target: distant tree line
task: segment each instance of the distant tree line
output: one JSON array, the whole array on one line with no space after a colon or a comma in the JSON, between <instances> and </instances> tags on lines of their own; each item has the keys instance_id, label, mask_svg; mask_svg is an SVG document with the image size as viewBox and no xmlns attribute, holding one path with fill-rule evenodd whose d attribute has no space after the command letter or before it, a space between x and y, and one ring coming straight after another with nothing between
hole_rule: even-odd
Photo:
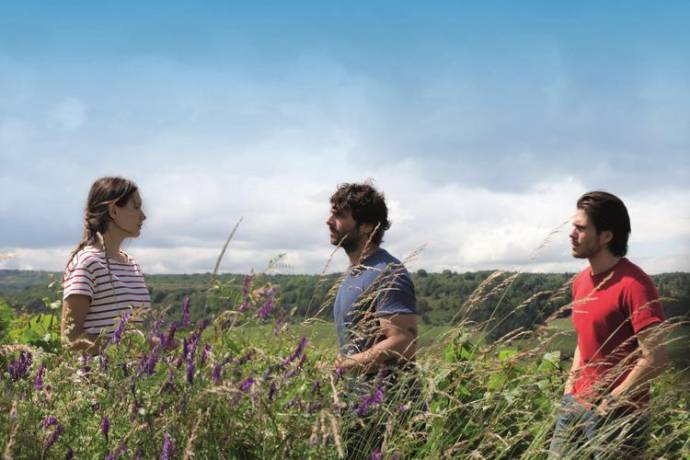
<instances>
[{"instance_id":1,"label":"distant tree line","mask_svg":"<svg viewBox=\"0 0 690 460\"><path fill-rule=\"evenodd\" d=\"M419 270L412 274L417 293L419 314L423 323L431 325L449 325L464 322L487 323L490 337L495 339L519 328L530 329L549 318L570 315L567 306L571 299L570 282L572 274L543 274L485 271L458 273L447 270L437 274ZM179 315L181 299L187 294L190 298L193 317L202 317L235 307L238 297L230 296L226 298L209 295L214 283L211 274L187 275L148 275L146 279L151 292L153 306L159 309L168 308L167 316L174 318ZM313 275L257 274L254 280L257 284L267 281L279 287L279 302L285 312L297 320L317 315L324 320L330 320L333 289L339 278L338 273L323 276ZM55 286L49 287L51 279L59 283L61 274L45 272L0 270L0 298L4 298L15 310L24 310L30 313L44 310L46 300L55 297ZM687 316L690 320L690 273L665 273L653 277L659 289L668 316ZM217 282L232 287L240 293L246 275L223 274L217 278Z\"/></svg>"}]
</instances>

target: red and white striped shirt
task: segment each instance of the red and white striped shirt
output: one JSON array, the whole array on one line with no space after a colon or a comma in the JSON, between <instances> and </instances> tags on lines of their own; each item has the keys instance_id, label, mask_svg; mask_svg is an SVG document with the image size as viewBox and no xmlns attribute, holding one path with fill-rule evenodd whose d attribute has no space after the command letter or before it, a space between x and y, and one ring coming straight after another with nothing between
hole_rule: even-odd
<instances>
[{"instance_id":1,"label":"red and white striped shirt","mask_svg":"<svg viewBox=\"0 0 690 460\"><path fill-rule=\"evenodd\" d=\"M148 310L151 304L149 291L146 286L141 268L133 258L123 253L128 261L124 264L110 258L107 264L104 251L93 246L87 246L76 254L68 264L64 274L63 289L63 299L75 294L91 297L91 303L83 327L88 334L99 334L103 331L106 335L110 336L119 323L121 316L131 309L135 312L140 309ZM143 323L141 315L135 314L130 319L129 323Z\"/></svg>"}]
</instances>

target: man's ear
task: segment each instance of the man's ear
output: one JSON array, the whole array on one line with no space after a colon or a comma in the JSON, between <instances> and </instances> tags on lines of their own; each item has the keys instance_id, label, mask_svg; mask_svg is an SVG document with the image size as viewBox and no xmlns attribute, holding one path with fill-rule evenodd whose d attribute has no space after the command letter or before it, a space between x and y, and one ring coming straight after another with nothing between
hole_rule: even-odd
<instances>
[{"instance_id":1,"label":"man's ear","mask_svg":"<svg viewBox=\"0 0 690 460\"><path fill-rule=\"evenodd\" d=\"M361 232L365 233L366 235L370 236L372 232L373 232L375 227L373 224L369 223L361 223L359 226Z\"/></svg>"},{"instance_id":2,"label":"man's ear","mask_svg":"<svg viewBox=\"0 0 690 460\"><path fill-rule=\"evenodd\" d=\"M599 239L601 244L608 244L612 241L613 237L613 232L609 230L605 230L607 231L602 231L599 235Z\"/></svg>"}]
</instances>

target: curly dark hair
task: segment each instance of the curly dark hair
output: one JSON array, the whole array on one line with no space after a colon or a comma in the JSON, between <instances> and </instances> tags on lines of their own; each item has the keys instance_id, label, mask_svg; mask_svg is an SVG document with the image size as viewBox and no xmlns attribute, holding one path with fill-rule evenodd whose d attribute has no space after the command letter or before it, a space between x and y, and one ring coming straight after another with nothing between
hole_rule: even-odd
<instances>
[{"instance_id":1,"label":"curly dark hair","mask_svg":"<svg viewBox=\"0 0 690 460\"><path fill-rule=\"evenodd\" d=\"M371 237L371 241L377 245L381 244L384 233L390 228L391 223L388 219L388 209L386 205L384 195L373 187L369 181L362 183L344 183L339 185L335 193L331 196L330 201L333 210L337 212L344 211L349 211L357 224L368 223L373 225L376 229L374 233Z\"/></svg>"},{"instance_id":2,"label":"curly dark hair","mask_svg":"<svg viewBox=\"0 0 690 460\"><path fill-rule=\"evenodd\" d=\"M609 252L618 257L622 257L626 255L627 251L628 239L631 232L631 226L628 212L622 200L616 196L607 192L601 191L594 191L583 194L577 201L577 208L584 210L597 232L611 231L613 235L612 239L608 245Z\"/></svg>"}]
</instances>

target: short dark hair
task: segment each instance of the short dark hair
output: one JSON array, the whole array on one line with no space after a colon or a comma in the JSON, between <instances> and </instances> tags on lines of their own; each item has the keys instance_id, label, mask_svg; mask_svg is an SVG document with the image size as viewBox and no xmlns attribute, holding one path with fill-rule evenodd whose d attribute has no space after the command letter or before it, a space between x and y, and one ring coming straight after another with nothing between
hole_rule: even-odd
<instances>
[{"instance_id":1,"label":"short dark hair","mask_svg":"<svg viewBox=\"0 0 690 460\"><path fill-rule=\"evenodd\" d=\"M584 194L577 200L577 208L584 211L593 225L598 234L604 231L611 231L613 235L612 240L608 243L608 248L611 253L616 256L621 257L625 256L627 252L628 239L631 232L631 226L628 212L622 200L616 196L607 192L601 191L593 191Z\"/></svg>"},{"instance_id":2,"label":"short dark hair","mask_svg":"<svg viewBox=\"0 0 690 460\"><path fill-rule=\"evenodd\" d=\"M375 244L379 245L383 240L383 236L386 230L390 229L391 224L388 218L388 210L385 201L384 195L373 187L369 181L362 183L344 183L339 185L335 193L331 196L330 200L333 210L338 211L349 211L357 224L368 223L374 225L375 231L370 240Z\"/></svg>"}]
</instances>

